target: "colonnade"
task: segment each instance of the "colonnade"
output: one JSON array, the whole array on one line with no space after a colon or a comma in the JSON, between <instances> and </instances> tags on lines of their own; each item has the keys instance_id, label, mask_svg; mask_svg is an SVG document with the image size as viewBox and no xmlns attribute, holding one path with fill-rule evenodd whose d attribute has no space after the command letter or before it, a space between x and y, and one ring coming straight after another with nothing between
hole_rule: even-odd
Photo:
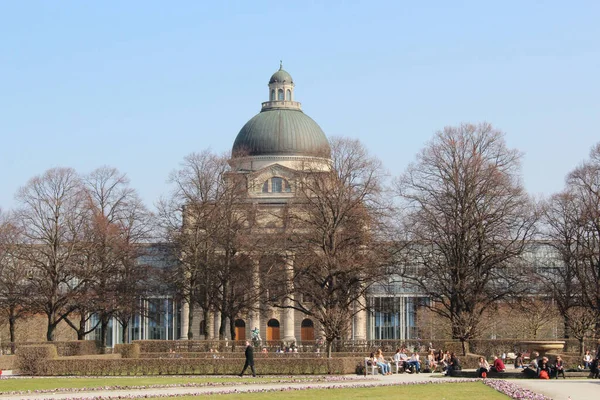
<instances>
[{"instance_id":1,"label":"colonnade","mask_svg":"<svg viewBox=\"0 0 600 400\"><path fill-rule=\"evenodd\" d=\"M293 343L297 341L296 334L296 326L295 315L297 311L288 307L293 305L293 294L286 298L284 304L286 308L281 309L279 314L282 319L283 330L283 337L280 339L285 343ZM357 306L363 309L356 313L352 322L351 338L358 340L367 340L367 313L363 306L365 299L362 299ZM256 300L246 322L246 338L250 338L250 331L257 326L261 332L262 340L266 339L263 327L263 320L265 323L264 328L266 328L266 322L261 318L268 317L265 315L261 315L261 310L264 310L260 303L257 295ZM205 339L214 339L219 337L219 329L221 322L221 313L217 311L213 311L202 317L195 317L194 319L203 319L205 322L205 328L206 334L198 337ZM294 257L288 255L285 259L285 265L284 272L286 276L287 293L293 293L294 261ZM189 306L186 302L182 302L181 309L181 329L180 340L187 339L187 333L189 325ZM260 260L252 258L252 270L253 287L257 294L260 290ZM226 338L229 338L229 329L226 329ZM240 340L246 339L244 338L237 338Z\"/></svg>"}]
</instances>

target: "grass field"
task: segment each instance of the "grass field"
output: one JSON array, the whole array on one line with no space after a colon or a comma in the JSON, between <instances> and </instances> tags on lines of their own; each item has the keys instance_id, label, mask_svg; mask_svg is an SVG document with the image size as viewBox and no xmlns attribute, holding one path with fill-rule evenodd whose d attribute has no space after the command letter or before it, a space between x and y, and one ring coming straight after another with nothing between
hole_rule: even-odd
<instances>
[{"instance_id":1,"label":"grass field","mask_svg":"<svg viewBox=\"0 0 600 400\"><path fill-rule=\"evenodd\" d=\"M365 399L377 400L390 399L448 400L506 400L510 398L479 382L467 382L463 383L409 385L403 385L383 387L336 389L316 389L296 391L257 393L247 393L218 395L217 400L255 400L278 399L292 400L309 399L344 400ZM177 400L199 399L200 397L185 397L177 397Z\"/></svg>"},{"instance_id":2,"label":"grass field","mask_svg":"<svg viewBox=\"0 0 600 400\"><path fill-rule=\"evenodd\" d=\"M138 386L163 385L179 385L191 383L201 384L212 383L229 383L233 384L237 382L248 383L250 378L239 378L235 377L229 378L201 377L160 377L152 376L150 377L112 377L90 378L38 378L6 379L0 380L0 393L10 392L14 391L64 389L77 388L88 388L113 387L118 386L122 388ZM261 377L259 382L275 382L286 379L286 377L275 378ZM305 380L314 379L311 377L303 377L302 376L292 378L298 382Z\"/></svg>"},{"instance_id":3,"label":"grass field","mask_svg":"<svg viewBox=\"0 0 600 400\"><path fill-rule=\"evenodd\" d=\"M486 386L480 382L467 382L463 383L453 383L410 385L362 388L324 389L294 390L254 393L225 394L217 396L218 400L237 399L245 400L276 399L289 400L323 398L330 400L413 398L421 400L471 400L475 399L504 400L509 398ZM201 384L213 383L218 384L224 383L229 384L255 382L249 378L179 377L105 377L101 378L32 378L0 380L0 393L14 392L32 390L53 390L81 388L96 388L117 387L121 388L156 385L180 385L192 383ZM291 378L268 378L264 377L257 381L265 384L265 388L269 388L267 384ZM294 377L294 382L309 381L314 381L314 377ZM178 400L193 399L199 397L177 397Z\"/></svg>"}]
</instances>

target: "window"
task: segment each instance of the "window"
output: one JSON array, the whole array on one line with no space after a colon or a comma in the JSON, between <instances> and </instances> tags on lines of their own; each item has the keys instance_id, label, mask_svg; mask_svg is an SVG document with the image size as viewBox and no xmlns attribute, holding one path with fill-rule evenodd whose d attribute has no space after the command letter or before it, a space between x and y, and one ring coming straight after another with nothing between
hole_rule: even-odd
<instances>
[{"instance_id":1,"label":"window","mask_svg":"<svg viewBox=\"0 0 600 400\"><path fill-rule=\"evenodd\" d=\"M279 101L283 101L284 99L284 94L283 89L278 89L278 99Z\"/></svg>"},{"instance_id":2,"label":"window","mask_svg":"<svg viewBox=\"0 0 600 400\"><path fill-rule=\"evenodd\" d=\"M271 101L275 101L275 91L273 88L271 91L270 99Z\"/></svg>"},{"instance_id":3,"label":"window","mask_svg":"<svg viewBox=\"0 0 600 400\"><path fill-rule=\"evenodd\" d=\"M283 179L278 177L274 177L271 181L272 185L272 192L277 193L281 193L283 190Z\"/></svg>"},{"instance_id":4,"label":"window","mask_svg":"<svg viewBox=\"0 0 600 400\"><path fill-rule=\"evenodd\" d=\"M270 186L269 184L269 180L265 181L262 186L262 193L291 193L291 186L288 181L283 178L279 177L274 177L270 179Z\"/></svg>"},{"instance_id":5,"label":"window","mask_svg":"<svg viewBox=\"0 0 600 400\"><path fill-rule=\"evenodd\" d=\"M292 100L291 97L291 90L289 89L287 89L286 96L286 100L290 101Z\"/></svg>"}]
</instances>

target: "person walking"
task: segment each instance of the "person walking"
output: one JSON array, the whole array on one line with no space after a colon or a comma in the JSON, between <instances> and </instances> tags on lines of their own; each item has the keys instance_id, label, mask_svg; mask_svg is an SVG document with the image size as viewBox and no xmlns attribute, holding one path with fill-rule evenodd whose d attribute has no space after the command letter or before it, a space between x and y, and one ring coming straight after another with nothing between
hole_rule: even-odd
<instances>
[{"instance_id":1,"label":"person walking","mask_svg":"<svg viewBox=\"0 0 600 400\"><path fill-rule=\"evenodd\" d=\"M254 365L254 361L253 348L248 340L247 342L246 340L245 359L245 363L242 372L238 376L242 377L246 369L250 366L252 372L252 376L256 378L256 374Z\"/></svg>"}]
</instances>

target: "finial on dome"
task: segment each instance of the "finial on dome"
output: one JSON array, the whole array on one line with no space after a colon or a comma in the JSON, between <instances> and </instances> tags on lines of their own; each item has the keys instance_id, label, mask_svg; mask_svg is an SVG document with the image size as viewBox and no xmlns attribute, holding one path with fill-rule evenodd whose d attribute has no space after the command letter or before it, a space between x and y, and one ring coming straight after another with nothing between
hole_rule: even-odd
<instances>
[{"instance_id":1,"label":"finial on dome","mask_svg":"<svg viewBox=\"0 0 600 400\"><path fill-rule=\"evenodd\" d=\"M280 60L280 68L278 69L282 70L283 69L282 64L282 60Z\"/></svg>"}]
</instances>

